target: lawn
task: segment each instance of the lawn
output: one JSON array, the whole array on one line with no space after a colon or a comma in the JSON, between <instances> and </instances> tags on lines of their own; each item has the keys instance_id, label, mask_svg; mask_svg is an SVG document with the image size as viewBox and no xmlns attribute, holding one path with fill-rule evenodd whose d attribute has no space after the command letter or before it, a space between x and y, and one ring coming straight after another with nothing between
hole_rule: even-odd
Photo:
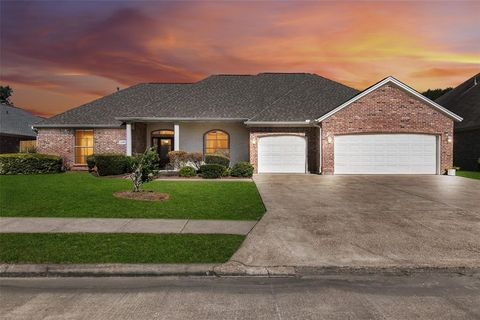
<instances>
[{"instance_id":1,"label":"lawn","mask_svg":"<svg viewBox=\"0 0 480 320\"><path fill-rule=\"evenodd\" d=\"M120 199L113 196L113 192L121 190L129 190L131 186L131 181L127 179L115 178L99 178L85 172L69 172L60 174L0 176L0 216L61 217L93 217L116 218L178 218L203 219L257 220L266 212L263 203L253 182L240 181L233 182L209 181L153 181L144 185L145 189L169 193L171 199L161 202L157 202Z\"/></svg>"},{"instance_id":2,"label":"lawn","mask_svg":"<svg viewBox=\"0 0 480 320\"><path fill-rule=\"evenodd\" d=\"M456 174L458 176L475 179L480 179L480 172L478 171L457 171Z\"/></svg>"},{"instance_id":3,"label":"lawn","mask_svg":"<svg viewBox=\"0 0 480 320\"><path fill-rule=\"evenodd\" d=\"M221 263L226 262L242 243L244 236L232 235L214 235L164 234L160 235L146 234L62 234L58 233L50 234L7 234L0 234L0 242L2 246L0 253L0 263L7 263Z\"/></svg>"}]
</instances>

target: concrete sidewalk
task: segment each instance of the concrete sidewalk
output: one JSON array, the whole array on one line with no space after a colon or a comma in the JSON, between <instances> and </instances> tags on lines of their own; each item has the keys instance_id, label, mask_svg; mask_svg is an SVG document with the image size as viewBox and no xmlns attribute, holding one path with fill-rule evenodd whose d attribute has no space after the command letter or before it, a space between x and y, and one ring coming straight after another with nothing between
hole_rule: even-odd
<instances>
[{"instance_id":1,"label":"concrete sidewalk","mask_svg":"<svg viewBox=\"0 0 480 320\"><path fill-rule=\"evenodd\" d=\"M173 219L124 219L102 218L30 218L24 217L18 218L2 217L0 220L0 233L154 233L211 234L229 234L246 235L258 221L207 220Z\"/></svg>"}]
</instances>

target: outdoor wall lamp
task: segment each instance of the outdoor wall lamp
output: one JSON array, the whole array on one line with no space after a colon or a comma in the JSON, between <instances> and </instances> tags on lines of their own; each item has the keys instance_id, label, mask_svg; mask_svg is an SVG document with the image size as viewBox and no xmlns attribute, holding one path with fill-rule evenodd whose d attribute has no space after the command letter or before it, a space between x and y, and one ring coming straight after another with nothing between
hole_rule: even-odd
<instances>
[{"instance_id":1,"label":"outdoor wall lamp","mask_svg":"<svg viewBox=\"0 0 480 320\"><path fill-rule=\"evenodd\" d=\"M328 135L330 136L327 136L327 143L330 144L334 141L333 140L332 136Z\"/></svg>"},{"instance_id":2,"label":"outdoor wall lamp","mask_svg":"<svg viewBox=\"0 0 480 320\"><path fill-rule=\"evenodd\" d=\"M452 143L453 141L453 137L452 136L447 134L447 141L448 143Z\"/></svg>"}]
</instances>

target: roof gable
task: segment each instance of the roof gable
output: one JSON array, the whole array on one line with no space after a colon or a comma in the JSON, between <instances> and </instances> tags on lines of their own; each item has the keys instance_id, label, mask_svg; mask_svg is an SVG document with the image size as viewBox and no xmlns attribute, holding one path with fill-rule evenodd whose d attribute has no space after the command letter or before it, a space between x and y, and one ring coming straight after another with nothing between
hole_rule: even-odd
<instances>
[{"instance_id":1,"label":"roof gable","mask_svg":"<svg viewBox=\"0 0 480 320\"><path fill-rule=\"evenodd\" d=\"M432 107L437 109L448 116L457 121L462 121L461 117L452 112L433 101L427 98L412 88L391 76L386 78L366 89L355 96L329 112L320 117L315 120L316 122L320 122L328 118L361 98L378 89L384 85L390 83L392 83L421 100Z\"/></svg>"},{"instance_id":2,"label":"roof gable","mask_svg":"<svg viewBox=\"0 0 480 320\"><path fill-rule=\"evenodd\" d=\"M35 137L36 135L32 129L32 125L42 120L43 118L37 116L25 110L15 106L0 103L0 133L4 134L31 137Z\"/></svg>"}]
</instances>

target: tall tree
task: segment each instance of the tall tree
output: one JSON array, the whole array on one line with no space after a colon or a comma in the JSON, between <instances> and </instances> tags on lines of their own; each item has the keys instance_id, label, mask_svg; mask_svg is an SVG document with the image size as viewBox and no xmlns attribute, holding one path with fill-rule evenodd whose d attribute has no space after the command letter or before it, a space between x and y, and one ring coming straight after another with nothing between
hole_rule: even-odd
<instances>
[{"instance_id":1,"label":"tall tree","mask_svg":"<svg viewBox=\"0 0 480 320\"><path fill-rule=\"evenodd\" d=\"M13 93L13 89L10 86L6 85L8 86L0 86L0 101L1 103L12 104L10 100L10 98Z\"/></svg>"},{"instance_id":2,"label":"tall tree","mask_svg":"<svg viewBox=\"0 0 480 320\"><path fill-rule=\"evenodd\" d=\"M434 101L440 97L453 89L452 87L450 87L443 89L439 88L435 89L429 89L421 94Z\"/></svg>"}]
</instances>

